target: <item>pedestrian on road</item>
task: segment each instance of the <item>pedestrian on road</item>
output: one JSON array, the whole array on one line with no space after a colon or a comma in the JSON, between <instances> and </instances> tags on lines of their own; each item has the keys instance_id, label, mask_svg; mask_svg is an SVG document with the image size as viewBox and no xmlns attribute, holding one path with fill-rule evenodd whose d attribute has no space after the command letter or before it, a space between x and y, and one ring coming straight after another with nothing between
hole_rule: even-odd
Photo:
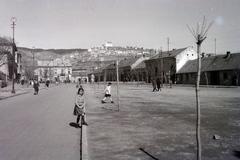
<instances>
[{"instance_id":1,"label":"pedestrian on road","mask_svg":"<svg viewBox=\"0 0 240 160\"><path fill-rule=\"evenodd\" d=\"M46 84L47 90L49 87L50 81L48 80L47 79Z\"/></svg>"},{"instance_id":2,"label":"pedestrian on road","mask_svg":"<svg viewBox=\"0 0 240 160\"><path fill-rule=\"evenodd\" d=\"M152 80L153 92L156 91L157 91L156 87L157 88L156 86L157 84L155 79Z\"/></svg>"},{"instance_id":3,"label":"pedestrian on road","mask_svg":"<svg viewBox=\"0 0 240 160\"><path fill-rule=\"evenodd\" d=\"M111 101L111 103L114 103L112 99L111 92L111 84L113 83L109 82L108 81L108 85L104 91L105 95L103 99L102 98L102 103L107 103L105 101L107 97L109 97Z\"/></svg>"},{"instance_id":4,"label":"pedestrian on road","mask_svg":"<svg viewBox=\"0 0 240 160\"><path fill-rule=\"evenodd\" d=\"M82 116L82 124L88 126L87 122L85 120L85 103L84 94L84 90L83 88L79 88L75 99L75 105L73 113L73 115L77 116L77 118L76 122L78 125L79 127L79 121Z\"/></svg>"},{"instance_id":5,"label":"pedestrian on road","mask_svg":"<svg viewBox=\"0 0 240 160\"><path fill-rule=\"evenodd\" d=\"M39 90L39 87L40 85L38 81L33 81L34 95L38 94Z\"/></svg>"},{"instance_id":6,"label":"pedestrian on road","mask_svg":"<svg viewBox=\"0 0 240 160\"><path fill-rule=\"evenodd\" d=\"M169 81L170 88L172 88L172 80Z\"/></svg>"},{"instance_id":7,"label":"pedestrian on road","mask_svg":"<svg viewBox=\"0 0 240 160\"><path fill-rule=\"evenodd\" d=\"M21 79L21 84L23 88L24 85L24 79Z\"/></svg>"},{"instance_id":8,"label":"pedestrian on road","mask_svg":"<svg viewBox=\"0 0 240 160\"><path fill-rule=\"evenodd\" d=\"M157 87L158 91L161 91L161 83L158 77L156 83L157 83Z\"/></svg>"}]
</instances>

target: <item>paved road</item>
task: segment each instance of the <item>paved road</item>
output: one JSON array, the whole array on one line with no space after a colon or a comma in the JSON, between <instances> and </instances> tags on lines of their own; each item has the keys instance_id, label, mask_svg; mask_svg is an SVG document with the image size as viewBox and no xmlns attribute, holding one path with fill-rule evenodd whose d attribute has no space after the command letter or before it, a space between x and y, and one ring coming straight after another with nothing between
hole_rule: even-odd
<instances>
[{"instance_id":1,"label":"paved road","mask_svg":"<svg viewBox=\"0 0 240 160\"><path fill-rule=\"evenodd\" d=\"M70 122L75 122L76 117L72 116L75 95L76 91L75 85L68 84L40 91L39 95L33 95L33 92L8 99L1 100L0 105L0 159L3 160L55 160L75 160L80 159L80 142L80 130L70 126Z\"/></svg>"}]
</instances>

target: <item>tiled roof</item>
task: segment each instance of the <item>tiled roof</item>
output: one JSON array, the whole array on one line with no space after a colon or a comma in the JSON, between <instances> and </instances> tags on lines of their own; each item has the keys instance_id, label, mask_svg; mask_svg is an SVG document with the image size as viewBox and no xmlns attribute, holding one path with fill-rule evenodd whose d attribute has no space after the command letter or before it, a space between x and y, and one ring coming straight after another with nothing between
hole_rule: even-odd
<instances>
[{"instance_id":1,"label":"tiled roof","mask_svg":"<svg viewBox=\"0 0 240 160\"><path fill-rule=\"evenodd\" d=\"M143 61L133 69L137 69L146 68L146 66L145 61Z\"/></svg>"},{"instance_id":2,"label":"tiled roof","mask_svg":"<svg viewBox=\"0 0 240 160\"><path fill-rule=\"evenodd\" d=\"M159 58L159 57L161 53L163 58L166 57L175 57L176 56L188 48L189 47L184 47L186 48L175 49L168 51L161 52L160 54L155 55L152 57L151 57L150 61L151 59L155 59Z\"/></svg>"},{"instance_id":3,"label":"tiled roof","mask_svg":"<svg viewBox=\"0 0 240 160\"><path fill-rule=\"evenodd\" d=\"M130 58L132 59L121 60L119 63L119 68L122 67L129 67L127 66L131 67L131 65L135 63L139 58ZM106 69L111 69L115 68L114 64L111 64L107 66Z\"/></svg>"},{"instance_id":4,"label":"tiled roof","mask_svg":"<svg viewBox=\"0 0 240 160\"><path fill-rule=\"evenodd\" d=\"M240 53L236 53L234 54L230 54L230 56L228 59L226 55L221 55L209 57L205 57L201 59L201 72L208 71L214 71L227 70L240 69ZM177 73L177 74L182 73L190 73L197 72L197 58L196 60L192 60L187 62Z\"/></svg>"},{"instance_id":5,"label":"tiled roof","mask_svg":"<svg viewBox=\"0 0 240 160\"><path fill-rule=\"evenodd\" d=\"M125 67L130 66L136 62L139 58L130 58L132 59L128 59L120 61L119 66L120 67Z\"/></svg>"}]
</instances>

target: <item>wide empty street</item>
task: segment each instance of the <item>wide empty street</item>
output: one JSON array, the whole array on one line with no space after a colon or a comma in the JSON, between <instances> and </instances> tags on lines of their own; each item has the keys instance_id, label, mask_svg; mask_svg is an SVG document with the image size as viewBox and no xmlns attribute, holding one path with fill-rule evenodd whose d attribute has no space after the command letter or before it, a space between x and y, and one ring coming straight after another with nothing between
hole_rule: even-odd
<instances>
[{"instance_id":1,"label":"wide empty street","mask_svg":"<svg viewBox=\"0 0 240 160\"><path fill-rule=\"evenodd\" d=\"M0 153L0 159L3 160L66 160L75 160L80 159L80 150L79 144L80 130L70 126L69 124L76 121L76 118L72 115L76 90L75 86L67 84L51 88L48 90L44 89L39 91L39 95L33 95L33 92L6 99L0 101Z\"/></svg>"}]
</instances>

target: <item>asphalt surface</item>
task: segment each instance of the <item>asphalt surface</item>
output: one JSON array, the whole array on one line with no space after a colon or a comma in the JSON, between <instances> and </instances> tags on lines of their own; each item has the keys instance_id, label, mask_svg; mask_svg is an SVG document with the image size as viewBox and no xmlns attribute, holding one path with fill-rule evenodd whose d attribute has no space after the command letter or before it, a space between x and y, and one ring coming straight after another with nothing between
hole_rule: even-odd
<instances>
[{"instance_id":1,"label":"asphalt surface","mask_svg":"<svg viewBox=\"0 0 240 160\"><path fill-rule=\"evenodd\" d=\"M25 160L29 159L34 160L75 160L80 159L80 129L70 125L71 123L76 121L76 117L73 116L73 109L76 90L75 86L70 84L64 85L65 84L47 89L41 88L38 95L33 95L33 89L27 93L9 98L3 99L0 102L0 122L1 120L0 129L0 160Z\"/></svg>"}]
</instances>

